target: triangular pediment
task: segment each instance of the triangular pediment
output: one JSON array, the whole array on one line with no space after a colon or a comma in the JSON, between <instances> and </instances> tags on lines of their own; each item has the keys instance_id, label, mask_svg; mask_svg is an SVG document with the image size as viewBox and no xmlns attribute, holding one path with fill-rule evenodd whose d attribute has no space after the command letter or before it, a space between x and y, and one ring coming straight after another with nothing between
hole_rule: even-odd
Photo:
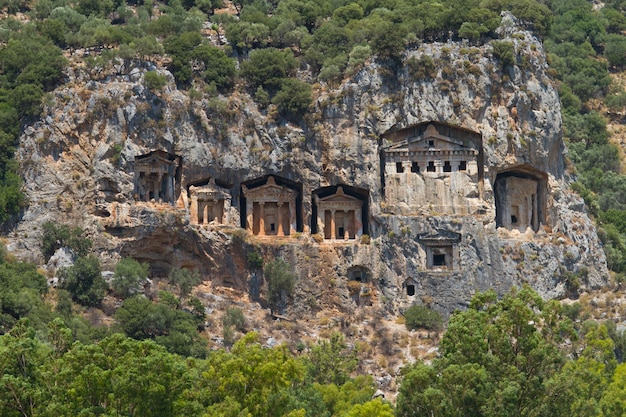
<instances>
[{"instance_id":1,"label":"triangular pediment","mask_svg":"<svg viewBox=\"0 0 626 417\"><path fill-rule=\"evenodd\" d=\"M325 197L321 197L318 199L322 202L352 202L362 204L362 200L358 198L345 194L342 187L340 185L337 189L336 193Z\"/></svg>"},{"instance_id":2,"label":"triangular pediment","mask_svg":"<svg viewBox=\"0 0 626 417\"><path fill-rule=\"evenodd\" d=\"M343 202L347 201L354 202L363 203L360 199L350 196L343 194L345 195L335 195L337 194L329 196L320 198L320 201L327 202Z\"/></svg>"},{"instance_id":3,"label":"triangular pediment","mask_svg":"<svg viewBox=\"0 0 626 417\"><path fill-rule=\"evenodd\" d=\"M152 164L163 163L171 165L176 163L176 158L171 158L167 152L163 151L157 150L144 155L138 156L135 158L135 162L139 164Z\"/></svg>"},{"instance_id":4,"label":"triangular pediment","mask_svg":"<svg viewBox=\"0 0 626 417\"><path fill-rule=\"evenodd\" d=\"M213 181L208 184L200 186L191 186L189 189L191 196L205 197L215 199L226 199L230 198L229 192L225 189L216 185L214 181Z\"/></svg>"},{"instance_id":5,"label":"triangular pediment","mask_svg":"<svg viewBox=\"0 0 626 417\"><path fill-rule=\"evenodd\" d=\"M289 199L295 199L299 195L297 191L283 185L278 185L273 177L269 176L265 184L257 186L253 188L249 188L242 184L243 193L247 197L258 200L262 199L267 201L281 197Z\"/></svg>"},{"instance_id":6,"label":"triangular pediment","mask_svg":"<svg viewBox=\"0 0 626 417\"><path fill-rule=\"evenodd\" d=\"M402 129L389 134L388 139L394 143L386 147L386 151L406 151L439 150L468 149L475 148L476 141L470 138L473 135L479 135L478 133L459 128L452 128L447 125L443 125L435 123L428 123L425 128L417 126L417 127Z\"/></svg>"}]
</instances>

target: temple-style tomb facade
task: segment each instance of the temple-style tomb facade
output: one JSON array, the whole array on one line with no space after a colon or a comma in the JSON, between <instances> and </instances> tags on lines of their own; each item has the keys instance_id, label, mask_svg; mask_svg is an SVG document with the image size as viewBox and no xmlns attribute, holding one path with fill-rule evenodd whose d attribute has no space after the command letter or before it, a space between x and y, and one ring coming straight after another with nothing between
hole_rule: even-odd
<instances>
[{"instance_id":1,"label":"temple-style tomb facade","mask_svg":"<svg viewBox=\"0 0 626 417\"><path fill-rule=\"evenodd\" d=\"M180 187L180 172L182 163L180 157L160 150L156 150L144 155L135 158L135 170L134 193L136 197L139 201L153 201L174 204L176 200L177 189Z\"/></svg>"},{"instance_id":2,"label":"temple-style tomb facade","mask_svg":"<svg viewBox=\"0 0 626 417\"><path fill-rule=\"evenodd\" d=\"M207 184L199 186L189 186L190 206L190 219L192 224L203 225L211 223L218 224L225 224L229 223L228 214L230 210L231 202L231 196L228 190L217 185L212 177Z\"/></svg>"},{"instance_id":3,"label":"temple-style tomb facade","mask_svg":"<svg viewBox=\"0 0 626 417\"><path fill-rule=\"evenodd\" d=\"M317 208L317 230L322 233L325 239L340 239L345 240L359 238L363 233L363 224L362 220L363 212L363 201L356 197L348 195L344 193L343 187L339 186L334 194L329 195L322 197L314 193L314 198Z\"/></svg>"},{"instance_id":4,"label":"temple-style tomb facade","mask_svg":"<svg viewBox=\"0 0 626 417\"><path fill-rule=\"evenodd\" d=\"M273 176L268 176L265 184L256 186L252 188L242 184L242 193L246 200L246 229L250 231L255 235L262 236L274 235L281 236L288 236L294 234L297 230L297 225L296 202L298 195L297 191L285 185L278 185Z\"/></svg>"},{"instance_id":5,"label":"temple-style tomb facade","mask_svg":"<svg viewBox=\"0 0 626 417\"><path fill-rule=\"evenodd\" d=\"M444 214L471 214L479 207L483 197L483 184L484 178L482 140L481 134L465 129L434 122L429 122L385 134L382 138L391 143L383 148L381 158L383 162L383 189L387 212L395 214L414 215L426 214L433 212Z\"/></svg>"}]
</instances>

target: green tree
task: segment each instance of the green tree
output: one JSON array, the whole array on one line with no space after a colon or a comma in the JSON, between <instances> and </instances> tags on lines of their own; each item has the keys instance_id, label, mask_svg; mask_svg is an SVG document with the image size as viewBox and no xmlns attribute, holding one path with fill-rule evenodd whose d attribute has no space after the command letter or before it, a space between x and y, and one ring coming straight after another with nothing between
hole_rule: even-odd
<instances>
[{"instance_id":1,"label":"green tree","mask_svg":"<svg viewBox=\"0 0 626 417\"><path fill-rule=\"evenodd\" d=\"M546 387L566 362L566 357L559 347L566 337L574 341L576 336L570 320L562 315L560 304L554 301L545 302L527 286L510 294L498 301L495 293L487 292L473 297L468 311L455 313L451 318L446 332L439 346L441 356L430 366L418 364L405 370L397 402L397 416L440 415L445 416L468 415L499 416L512 415L537 415L545 403L550 401L546 396Z\"/></svg>"},{"instance_id":2,"label":"green tree","mask_svg":"<svg viewBox=\"0 0 626 417\"><path fill-rule=\"evenodd\" d=\"M39 325L46 317L46 307L43 302L43 296L47 293L48 289L45 277L38 272L34 264L5 259L4 250L0 259L0 286L2 290L0 294L0 333L8 332L18 320L28 317L32 323Z\"/></svg>"},{"instance_id":3,"label":"green tree","mask_svg":"<svg viewBox=\"0 0 626 417\"><path fill-rule=\"evenodd\" d=\"M267 263L264 268L264 276L267 283L267 300L272 309L277 311L282 314L286 307L287 298L290 296L294 289L295 277L289 265L282 258L277 258Z\"/></svg>"},{"instance_id":4,"label":"green tree","mask_svg":"<svg viewBox=\"0 0 626 417\"><path fill-rule=\"evenodd\" d=\"M242 310L236 307L231 307L226 310L222 322L225 327L230 327L230 326L234 327L237 331L245 331L245 318Z\"/></svg>"},{"instance_id":5,"label":"green tree","mask_svg":"<svg viewBox=\"0 0 626 417\"><path fill-rule=\"evenodd\" d=\"M614 417L623 416L626 411L626 364L622 364L617 367L605 392L600 402L600 407L602 411L602 415L608 417Z\"/></svg>"},{"instance_id":6,"label":"green tree","mask_svg":"<svg viewBox=\"0 0 626 417\"><path fill-rule=\"evenodd\" d=\"M506 41L492 41L491 43L493 50L493 55L498 59L500 63L501 69L514 65L516 60L516 56L515 49L513 43Z\"/></svg>"},{"instance_id":7,"label":"green tree","mask_svg":"<svg viewBox=\"0 0 626 417\"><path fill-rule=\"evenodd\" d=\"M187 370L183 358L170 354L162 347L151 341L136 341L117 334L107 338L96 344L85 344L77 343L54 364L46 369L47 376L50 380L51 399L45 408L46 415L92 415L175 416L175 403L181 401L181 394L188 385L184 375Z\"/></svg>"},{"instance_id":8,"label":"green tree","mask_svg":"<svg viewBox=\"0 0 626 417\"><path fill-rule=\"evenodd\" d=\"M42 253L47 260L59 249L64 247L70 249L77 257L85 257L91 248L92 244L91 240L84 236L84 231L78 227L71 228L67 225L62 224L58 225L54 222L50 221L43 224L41 247Z\"/></svg>"},{"instance_id":9,"label":"green tree","mask_svg":"<svg viewBox=\"0 0 626 417\"><path fill-rule=\"evenodd\" d=\"M307 374L313 381L322 384L330 384L341 385L347 382L350 378L350 374L355 370L358 363L357 356L357 349L348 347L343 337L340 333L333 333L330 339L326 340L322 340L312 347L305 361L307 368Z\"/></svg>"},{"instance_id":10,"label":"green tree","mask_svg":"<svg viewBox=\"0 0 626 417\"><path fill-rule=\"evenodd\" d=\"M363 404L357 404L344 416L349 417L393 417L394 415L392 407L387 403L383 402L380 398L376 398Z\"/></svg>"},{"instance_id":11,"label":"green tree","mask_svg":"<svg viewBox=\"0 0 626 417\"><path fill-rule=\"evenodd\" d=\"M615 34L611 34L607 36L604 52L604 55L607 59L610 65L623 69L626 62L626 37L622 35Z\"/></svg>"},{"instance_id":12,"label":"green tree","mask_svg":"<svg viewBox=\"0 0 626 417\"><path fill-rule=\"evenodd\" d=\"M177 286L181 297L184 298L190 294L193 287L201 282L201 278L197 270L192 271L182 268L173 268L170 272L168 279L171 284Z\"/></svg>"},{"instance_id":13,"label":"green tree","mask_svg":"<svg viewBox=\"0 0 626 417\"><path fill-rule=\"evenodd\" d=\"M46 400L45 392L43 388L44 376L42 372L42 367L49 359L51 355L50 349L36 338L34 329L30 327L27 319L23 319L8 333L0 336L0 387L0 412L7 417L28 416L36 415L36 411Z\"/></svg>"},{"instance_id":14,"label":"green tree","mask_svg":"<svg viewBox=\"0 0 626 417\"><path fill-rule=\"evenodd\" d=\"M379 26L373 37L371 44L373 53L377 55L380 60L385 61L397 61L400 59L405 48L405 38L407 34L405 29L402 27L395 27L390 23L386 23Z\"/></svg>"},{"instance_id":15,"label":"green tree","mask_svg":"<svg viewBox=\"0 0 626 417\"><path fill-rule=\"evenodd\" d=\"M107 284L101 274L100 262L95 256L89 255L90 256L78 258L72 266L68 268L64 268L59 271L59 276L61 280L60 287L69 291L74 301L80 304L88 306L94 306L99 305L105 295L107 288Z\"/></svg>"},{"instance_id":16,"label":"green tree","mask_svg":"<svg viewBox=\"0 0 626 417\"><path fill-rule=\"evenodd\" d=\"M302 383L305 368L293 358L284 345L273 349L263 348L259 342L259 337L255 332L250 332L237 341L229 353L221 350L213 352L207 359L207 366L202 371L198 386L191 389L185 394L203 408L205 415L218 416L256 416L281 415L272 410L282 406L287 388Z\"/></svg>"},{"instance_id":17,"label":"green tree","mask_svg":"<svg viewBox=\"0 0 626 417\"><path fill-rule=\"evenodd\" d=\"M250 52L249 59L241 64L241 74L255 91L258 86L262 87L272 95L279 90L282 85L283 80L289 76L295 71L297 64L292 52L289 50L281 50L274 48L267 48Z\"/></svg>"},{"instance_id":18,"label":"green tree","mask_svg":"<svg viewBox=\"0 0 626 417\"><path fill-rule=\"evenodd\" d=\"M149 264L145 263L141 263L131 258L122 258L117 264L114 271L114 275L112 283L112 289L120 297L126 298L135 293L139 288L140 283L148 277Z\"/></svg>"},{"instance_id":19,"label":"green tree","mask_svg":"<svg viewBox=\"0 0 626 417\"><path fill-rule=\"evenodd\" d=\"M277 107L280 113L289 118L295 120L297 120L305 114L312 102L311 86L307 83L297 79L290 78L283 80L281 87L272 100L272 101Z\"/></svg>"},{"instance_id":20,"label":"green tree","mask_svg":"<svg viewBox=\"0 0 626 417\"><path fill-rule=\"evenodd\" d=\"M161 303L154 303L142 296L135 296L125 300L115 314L115 318L121 327L128 336L138 340L149 339L155 340L159 344L166 347L168 351L186 356L201 357L206 356L206 343L198 333L197 315Z\"/></svg>"},{"instance_id":21,"label":"green tree","mask_svg":"<svg viewBox=\"0 0 626 417\"><path fill-rule=\"evenodd\" d=\"M234 78L236 73L236 69L234 61L228 57L222 49L207 45L200 45L192 52L192 59L198 60L204 64L205 68L202 74L204 81L210 84L214 83L216 87L222 91L226 91L231 88L234 82Z\"/></svg>"}]
</instances>

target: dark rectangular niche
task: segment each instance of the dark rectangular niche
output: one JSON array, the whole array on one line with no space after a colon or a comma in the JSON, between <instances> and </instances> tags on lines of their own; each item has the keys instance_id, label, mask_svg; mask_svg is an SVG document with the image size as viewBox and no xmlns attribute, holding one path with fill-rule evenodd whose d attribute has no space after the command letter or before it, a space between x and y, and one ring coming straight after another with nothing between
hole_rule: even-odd
<instances>
[{"instance_id":1,"label":"dark rectangular niche","mask_svg":"<svg viewBox=\"0 0 626 417\"><path fill-rule=\"evenodd\" d=\"M461 241L461 234L450 231L440 231L434 233L418 235L418 241L424 246L426 254L426 268L432 270L453 270L455 267L455 246Z\"/></svg>"}]
</instances>

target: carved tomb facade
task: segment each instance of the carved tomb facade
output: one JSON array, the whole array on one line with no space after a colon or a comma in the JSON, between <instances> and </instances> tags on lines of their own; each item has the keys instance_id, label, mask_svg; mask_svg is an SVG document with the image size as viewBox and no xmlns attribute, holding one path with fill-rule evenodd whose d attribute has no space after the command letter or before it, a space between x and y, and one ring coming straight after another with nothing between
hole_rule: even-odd
<instances>
[{"instance_id":1,"label":"carved tomb facade","mask_svg":"<svg viewBox=\"0 0 626 417\"><path fill-rule=\"evenodd\" d=\"M230 210L231 202L231 197L228 190L217 185L212 177L206 185L194 186L189 186L190 204L190 213L191 223L201 225L213 222L219 224L225 224L229 223L228 214Z\"/></svg>"},{"instance_id":2,"label":"carved tomb facade","mask_svg":"<svg viewBox=\"0 0 626 417\"><path fill-rule=\"evenodd\" d=\"M174 204L176 200L177 189L179 185L181 162L181 157L158 150L135 158L135 170L134 193L138 200L147 202L149 201L162 202Z\"/></svg>"},{"instance_id":3,"label":"carved tomb facade","mask_svg":"<svg viewBox=\"0 0 626 417\"><path fill-rule=\"evenodd\" d=\"M265 236L272 235L283 236L287 236L291 235L297 231L297 223L296 202L298 195L297 191L285 185L281 185L277 184L273 176L269 176L265 184L250 188L242 184L242 191L246 201L246 229L251 231L254 235Z\"/></svg>"},{"instance_id":4,"label":"carved tomb facade","mask_svg":"<svg viewBox=\"0 0 626 417\"><path fill-rule=\"evenodd\" d=\"M483 196L483 181L484 177L482 139L479 133L457 127L431 122L385 134L384 139L393 142L382 150L383 172L383 189L385 201L385 211L395 214L411 215L432 213L447 214L472 214L480 207Z\"/></svg>"},{"instance_id":5,"label":"carved tomb facade","mask_svg":"<svg viewBox=\"0 0 626 417\"><path fill-rule=\"evenodd\" d=\"M364 232L362 219L364 202L356 197L344 193L343 187L339 186L334 194L322 197L314 193L314 198L317 209L317 230L324 235L324 239L341 239L343 240L354 239L361 236Z\"/></svg>"}]
</instances>

